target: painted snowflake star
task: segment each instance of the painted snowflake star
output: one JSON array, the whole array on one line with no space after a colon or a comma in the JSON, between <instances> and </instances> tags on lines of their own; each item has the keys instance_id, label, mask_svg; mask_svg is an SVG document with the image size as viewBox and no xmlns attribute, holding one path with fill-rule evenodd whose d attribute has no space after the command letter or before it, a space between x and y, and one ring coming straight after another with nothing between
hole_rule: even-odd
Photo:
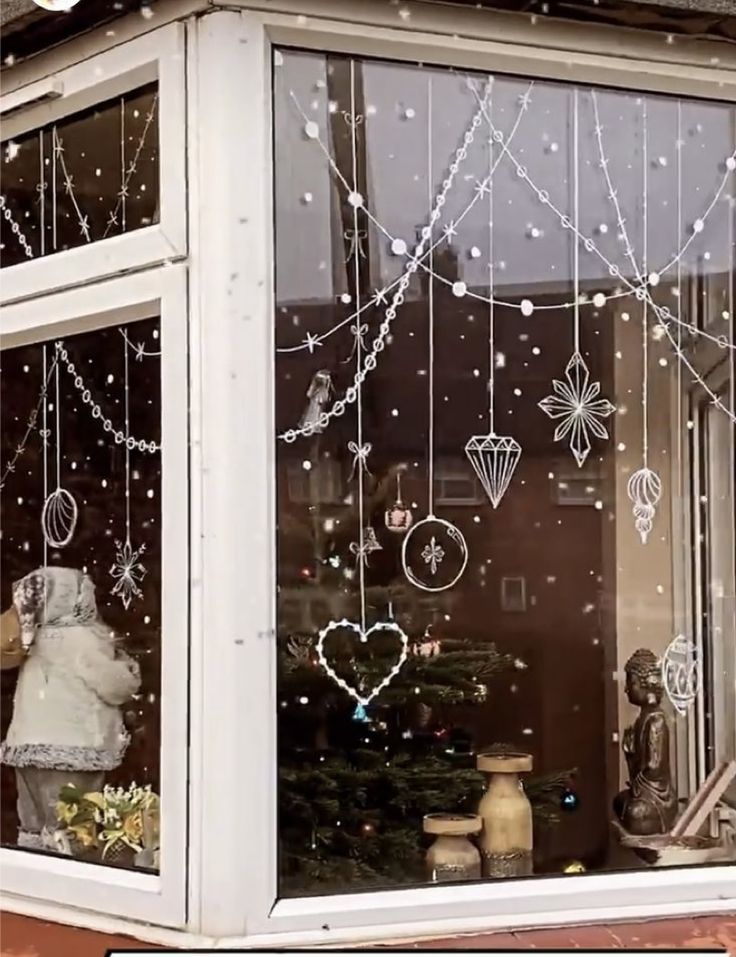
<instances>
[{"instance_id":1,"label":"painted snowflake star","mask_svg":"<svg viewBox=\"0 0 736 957\"><path fill-rule=\"evenodd\" d=\"M444 549L436 542L436 538L432 536L430 543L425 546L421 553L424 562L430 566L431 575L436 575L438 565L441 563L445 555Z\"/></svg>"},{"instance_id":2,"label":"painted snowflake star","mask_svg":"<svg viewBox=\"0 0 736 957\"><path fill-rule=\"evenodd\" d=\"M539 407L552 419L561 420L554 434L555 441L559 441L569 436L569 445L579 467L583 465L591 449L590 433L601 439L608 439L608 432L602 421L615 411L615 406L607 399L598 398L601 386L599 382L590 383L590 374L583 357L577 352L572 355L565 369L565 381L553 380L553 393L539 402Z\"/></svg>"},{"instance_id":3,"label":"painted snowflake star","mask_svg":"<svg viewBox=\"0 0 736 957\"><path fill-rule=\"evenodd\" d=\"M116 580L110 594L119 596L125 608L128 608L133 598L143 598L143 593L139 585L146 573L146 569L140 561L140 558L145 551L145 545L141 545L138 549L133 549L130 540L126 540L124 544L116 540L116 552L114 562L110 569L110 574Z\"/></svg>"}]
</instances>

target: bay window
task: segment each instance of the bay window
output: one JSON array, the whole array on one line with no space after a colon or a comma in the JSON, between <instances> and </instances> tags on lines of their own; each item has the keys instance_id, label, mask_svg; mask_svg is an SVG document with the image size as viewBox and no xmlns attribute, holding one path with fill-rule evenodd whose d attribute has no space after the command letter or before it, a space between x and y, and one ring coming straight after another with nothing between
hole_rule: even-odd
<instances>
[{"instance_id":1,"label":"bay window","mask_svg":"<svg viewBox=\"0 0 736 957\"><path fill-rule=\"evenodd\" d=\"M644 45L628 60L611 40L580 26L555 33L475 10L459 34L438 5L398 19L373 12L359 31L354 9L266 14L237 3L114 45L13 90L3 157L2 455L3 775L2 853L8 893L26 907L43 901L199 934L198 941L323 942L732 906L736 839L734 537L734 193L736 150L733 72L697 49ZM80 669L63 741L42 730L43 708L26 705L34 667L68 624L97 639L95 651L122 684L111 691ZM51 78L60 93L39 103L31 88ZM55 597L72 581L78 596L59 612Z\"/></svg>"}]
</instances>

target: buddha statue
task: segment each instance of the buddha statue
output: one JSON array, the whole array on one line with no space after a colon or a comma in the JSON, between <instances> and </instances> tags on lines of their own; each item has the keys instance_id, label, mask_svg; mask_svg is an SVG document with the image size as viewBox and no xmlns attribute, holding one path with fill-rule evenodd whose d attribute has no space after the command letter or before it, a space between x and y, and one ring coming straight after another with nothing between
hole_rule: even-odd
<instances>
[{"instance_id":1,"label":"buddha statue","mask_svg":"<svg viewBox=\"0 0 736 957\"><path fill-rule=\"evenodd\" d=\"M648 649L639 649L630 657L625 666L627 698L630 702L641 709L633 726L627 728L623 736L622 747L628 767L629 779L627 788L619 793L614 800L614 810L624 829L632 835L648 835L669 833L677 814L677 798L670 772L670 734L667 716L661 707L663 688L660 664L656 655Z\"/></svg>"}]
</instances>

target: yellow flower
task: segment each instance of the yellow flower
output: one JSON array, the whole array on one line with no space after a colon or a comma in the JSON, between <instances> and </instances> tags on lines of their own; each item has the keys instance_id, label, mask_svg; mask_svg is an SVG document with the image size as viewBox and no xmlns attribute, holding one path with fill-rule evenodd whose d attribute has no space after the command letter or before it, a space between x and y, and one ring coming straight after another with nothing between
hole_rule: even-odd
<instances>
[{"instance_id":1,"label":"yellow flower","mask_svg":"<svg viewBox=\"0 0 736 957\"><path fill-rule=\"evenodd\" d=\"M61 822L69 825L78 812L78 804L68 804L62 801L58 801L56 804L56 809L57 819Z\"/></svg>"},{"instance_id":2,"label":"yellow flower","mask_svg":"<svg viewBox=\"0 0 736 957\"><path fill-rule=\"evenodd\" d=\"M143 824L141 812L137 812L126 817L123 823L123 834L133 843L138 844L141 840L143 829Z\"/></svg>"},{"instance_id":3,"label":"yellow flower","mask_svg":"<svg viewBox=\"0 0 736 957\"><path fill-rule=\"evenodd\" d=\"M85 847L96 846L97 842L97 838L96 829L93 822L86 822L88 823L73 826L69 828L79 842Z\"/></svg>"}]
</instances>

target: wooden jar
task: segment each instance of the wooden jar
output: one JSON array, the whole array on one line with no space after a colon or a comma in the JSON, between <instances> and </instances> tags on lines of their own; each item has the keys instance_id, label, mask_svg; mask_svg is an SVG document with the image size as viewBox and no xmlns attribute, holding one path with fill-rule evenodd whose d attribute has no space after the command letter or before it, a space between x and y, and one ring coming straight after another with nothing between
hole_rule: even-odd
<instances>
[{"instance_id":1,"label":"wooden jar","mask_svg":"<svg viewBox=\"0 0 736 957\"><path fill-rule=\"evenodd\" d=\"M437 813L424 816L423 822L424 832L435 836L435 840L426 853L426 866L428 878L433 883L464 880L477 880L481 878L481 859L479 851L469 839L469 835L479 834L483 825L479 816L470 814Z\"/></svg>"},{"instance_id":2,"label":"wooden jar","mask_svg":"<svg viewBox=\"0 0 736 957\"><path fill-rule=\"evenodd\" d=\"M481 853L484 878L496 878L526 876L532 874L532 857L533 839L531 806L518 775L532 770L532 758L530 754L509 752L505 753L482 753L477 756L477 769L488 776L488 785L479 805L479 815L484 823L479 842Z\"/></svg>"}]
</instances>

